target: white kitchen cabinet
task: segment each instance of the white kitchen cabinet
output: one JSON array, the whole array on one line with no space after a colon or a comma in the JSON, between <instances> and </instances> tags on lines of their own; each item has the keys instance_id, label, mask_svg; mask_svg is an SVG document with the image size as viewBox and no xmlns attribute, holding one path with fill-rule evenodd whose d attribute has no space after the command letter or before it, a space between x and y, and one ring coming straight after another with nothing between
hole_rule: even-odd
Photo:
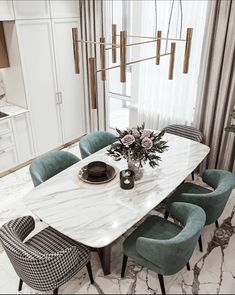
<instances>
[{"instance_id":1,"label":"white kitchen cabinet","mask_svg":"<svg viewBox=\"0 0 235 295\"><path fill-rule=\"evenodd\" d=\"M50 0L51 8L51 14L52 18L64 18L79 17L79 0Z\"/></svg>"},{"instance_id":2,"label":"white kitchen cabinet","mask_svg":"<svg viewBox=\"0 0 235 295\"><path fill-rule=\"evenodd\" d=\"M85 127L85 111L83 91L83 85L81 75L75 74L73 54L72 31L72 27L79 27L79 19L57 19L52 21L54 39L57 75L58 91L61 98L60 110L62 123L63 144L83 135L86 132Z\"/></svg>"},{"instance_id":3,"label":"white kitchen cabinet","mask_svg":"<svg viewBox=\"0 0 235 295\"><path fill-rule=\"evenodd\" d=\"M14 0L13 3L14 5L15 17L18 21L18 19L26 20L33 19L50 18L50 4L49 0L36 0L32 1L26 0Z\"/></svg>"},{"instance_id":4,"label":"white kitchen cabinet","mask_svg":"<svg viewBox=\"0 0 235 295\"><path fill-rule=\"evenodd\" d=\"M19 163L23 163L29 160L34 158L35 156L33 144L31 128L28 113L22 113L24 114L17 115L12 118L12 122L14 134L15 136L16 148L18 156L18 159Z\"/></svg>"},{"instance_id":5,"label":"white kitchen cabinet","mask_svg":"<svg viewBox=\"0 0 235 295\"><path fill-rule=\"evenodd\" d=\"M0 21L14 20L14 17L13 4L11 0L1 0L0 3Z\"/></svg>"},{"instance_id":6,"label":"white kitchen cabinet","mask_svg":"<svg viewBox=\"0 0 235 295\"><path fill-rule=\"evenodd\" d=\"M0 136L10 132L12 131L11 123L9 118L5 118L4 121L2 118L0 121Z\"/></svg>"},{"instance_id":7,"label":"white kitchen cabinet","mask_svg":"<svg viewBox=\"0 0 235 295\"><path fill-rule=\"evenodd\" d=\"M41 154L60 146L62 143L59 104L58 96L56 95L57 91L56 75L55 71L54 54L51 23L51 20L33 20L29 21L18 21L16 22L23 73L26 94L31 120L36 152L37 154Z\"/></svg>"},{"instance_id":8,"label":"white kitchen cabinet","mask_svg":"<svg viewBox=\"0 0 235 295\"><path fill-rule=\"evenodd\" d=\"M17 156L16 152L15 147L11 147L9 148L5 148L7 149L0 150L0 173L1 173L12 168L18 164Z\"/></svg>"}]
</instances>

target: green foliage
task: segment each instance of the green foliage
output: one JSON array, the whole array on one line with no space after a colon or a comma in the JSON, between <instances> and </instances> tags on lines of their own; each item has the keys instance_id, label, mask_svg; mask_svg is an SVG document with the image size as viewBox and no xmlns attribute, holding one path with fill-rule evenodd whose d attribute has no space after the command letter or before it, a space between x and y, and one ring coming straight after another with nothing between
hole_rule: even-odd
<instances>
[{"instance_id":1,"label":"green foliage","mask_svg":"<svg viewBox=\"0 0 235 295\"><path fill-rule=\"evenodd\" d=\"M231 132L235 133L235 125L233 124L230 125L225 128L225 131ZM231 114L232 121L234 118L235 120L235 110L233 110Z\"/></svg>"},{"instance_id":2,"label":"green foliage","mask_svg":"<svg viewBox=\"0 0 235 295\"><path fill-rule=\"evenodd\" d=\"M117 129L116 130L118 134L117 141L113 144L107 149L107 154L117 161L121 160L123 157L127 160L131 160L139 163L140 167L148 161L150 166L154 168L154 167L158 165L161 158L157 153L161 154L169 147L165 144L168 142L161 140L164 134L164 130L159 133L155 133L154 131L146 130L144 123L142 125L135 128L125 130L121 130ZM126 139L128 137L132 139L132 141L128 146Z\"/></svg>"}]
</instances>

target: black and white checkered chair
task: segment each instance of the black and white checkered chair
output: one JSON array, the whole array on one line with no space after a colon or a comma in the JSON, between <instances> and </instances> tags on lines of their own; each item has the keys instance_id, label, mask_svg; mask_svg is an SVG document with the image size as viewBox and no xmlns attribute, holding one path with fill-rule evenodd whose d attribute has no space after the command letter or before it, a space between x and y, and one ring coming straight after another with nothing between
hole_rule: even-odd
<instances>
[{"instance_id":1,"label":"black and white checkered chair","mask_svg":"<svg viewBox=\"0 0 235 295\"><path fill-rule=\"evenodd\" d=\"M197 142L202 142L203 140L203 136L202 132L194 127L190 126L173 124L168 126L163 129L166 133L168 133L186 138ZM192 180L194 180L194 172L192 172Z\"/></svg>"},{"instance_id":2,"label":"black and white checkered chair","mask_svg":"<svg viewBox=\"0 0 235 295\"><path fill-rule=\"evenodd\" d=\"M53 290L53 294L58 294L59 287L68 281L79 271L80 271L86 264L91 283L94 283L90 262L90 251L83 245L73 240L50 227L46 228L25 242L22 241L33 231L35 224L33 217L29 216L24 216L11 221L5 224L0 230L0 239L5 250L16 272L20 278L19 289L17 290L21 291L23 282L24 282L33 289L44 292Z\"/></svg>"}]
</instances>

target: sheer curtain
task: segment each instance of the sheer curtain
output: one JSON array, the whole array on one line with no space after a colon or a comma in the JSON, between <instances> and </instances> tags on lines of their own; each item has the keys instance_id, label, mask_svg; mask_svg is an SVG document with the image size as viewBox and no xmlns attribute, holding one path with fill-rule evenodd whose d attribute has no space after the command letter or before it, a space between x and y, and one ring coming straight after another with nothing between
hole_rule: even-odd
<instances>
[{"instance_id":1,"label":"sheer curtain","mask_svg":"<svg viewBox=\"0 0 235 295\"><path fill-rule=\"evenodd\" d=\"M177 42L176 47L176 54L173 80L168 80L169 56L162 57L159 66L155 65L155 60L146 61L132 66L132 96L135 98L138 109L138 124L145 122L147 128L161 129L167 125L175 123L191 125L193 121L195 103L202 45L205 24L207 5L207 1L178 1L133 1L137 5L133 12L134 22L133 26L135 35L151 36L155 36L156 29L162 31L162 37L166 37L168 29L169 16L172 11L171 23L169 33L169 37L173 38L178 37L185 39L187 27L193 27L193 38L191 50L190 66L188 75L183 73L184 42ZM154 56L156 53L156 43L149 43L133 49L133 59ZM161 54L170 51L171 41L162 42L161 50ZM128 41L138 41L136 38ZM135 14L138 15L135 21Z\"/></svg>"}]
</instances>

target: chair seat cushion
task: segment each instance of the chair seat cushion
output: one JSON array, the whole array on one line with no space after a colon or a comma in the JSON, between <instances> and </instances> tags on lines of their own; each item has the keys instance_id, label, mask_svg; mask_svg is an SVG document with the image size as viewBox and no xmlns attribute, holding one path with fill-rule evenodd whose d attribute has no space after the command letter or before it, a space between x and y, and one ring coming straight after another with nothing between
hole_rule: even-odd
<instances>
[{"instance_id":1,"label":"chair seat cushion","mask_svg":"<svg viewBox=\"0 0 235 295\"><path fill-rule=\"evenodd\" d=\"M123 250L125 255L131 258L139 264L152 270L157 272L159 271L158 267L145 259L137 252L136 247L136 242L137 238L142 237L154 239L164 240L168 240L176 236L182 231L182 227L175 224L167 220L157 216L150 216L125 240L123 246Z\"/></svg>"},{"instance_id":2,"label":"chair seat cushion","mask_svg":"<svg viewBox=\"0 0 235 295\"><path fill-rule=\"evenodd\" d=\"M88 262L90 257L90 253L86 246L83 245L79 243L64 235L58 231L51 227L47 227L31 238L27 241L24 243L26 244L35 250L42 254L51 254L59 252L75 246L79 249L78 253L79 257L78 256L79 263L80 265L84 265Z\"/></svg>"},{"instance_id":3,"label":"chair seat cushion","mask_svg":"<svg viewBox=\"0 0 235 295\"><path fill-rule=\"evenodd\" d=\"M169 212L170 207L171 203L175 202L179 202L183 200L181 200L181 194L184 193L189 193L194 194L200 196L201 194L205 194L210 193L213 191L211 190L193 183L184 183L180 185L166 201L167 205L167 211ZM185 198L183 201L184 202L185 202Z\"/></svg>"}]
</instances>

